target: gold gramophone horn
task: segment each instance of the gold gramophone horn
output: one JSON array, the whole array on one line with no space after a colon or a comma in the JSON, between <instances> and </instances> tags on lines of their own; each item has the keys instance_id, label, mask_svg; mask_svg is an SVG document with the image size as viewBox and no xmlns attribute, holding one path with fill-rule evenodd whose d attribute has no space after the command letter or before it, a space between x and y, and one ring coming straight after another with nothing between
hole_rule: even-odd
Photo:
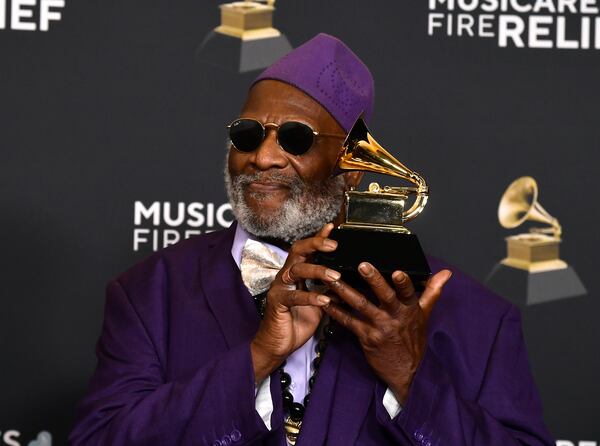
<instances>
[{"instance_id":1,"label":"gold gramophone horn","mask_svg":"<svg viewBox=\"0 0 600 446\"><path fill-rule=\"evenodd\" d=\"M562 232L561 227L557 219L547 212L538 201L538 189L537 184L534 178L528 176L524 176L512 182L505 191L501 199L498 209L498 218L501 225L506 228L514 228L520 225L526 221L535 221L545 223L552 226L551 228L531 228L529 232L538 233L552 233L556 238L560 239Z\"/></svg>"},{"instance_id":2,"label":"gold gramophone horn","mask_svg":"<svg viewBox=\"0 0 600 446\"><path fill-rule=\"evenodd\" d=\"M371 184L368 191L360 191L353 188L344 192L344 205L341 213L343 218L339 225L331 231L329 237L338 242L338 248L330 253L316 253L315 262L343 272L345 279L355 286L359 286L364 282L358 271L359 264L366 259L374 265L386 279L391 281L392 273L400 268L410 277L416 289L423 290L424 284L431 275L431 270L417 236L404 226L405 222L417 216L424 208L427 201L429 190L423 177L409 169L384 149L374 140L361 116L352 127L342 147L332 174L336 175L349 171L366 171L401 178L413 184L411 187L381 187L376 183ZM405 211L405 205L410 194L417 195L409 211Z\"/></svg>"},{"instance_id":3,"label":"gold gramophone horn","mask_svg":"<svg viewBox=\"0 0 600 446\"><path fill-rule=\"evenodd\" d=\"M385 150L371 135L363 119L359 118L353 127L344 143L342 151L337 162L335 175L346 171L368 171L398 177L413 183L417 187L394 187L386 186L382 188L376 183L371 183L368 191L376 193L381 192L406 196L410 194L416 194L415 201L409 210L402 213L403 221L409 221L421 213L426 205L429 193L429 189L424 178L419 174L411 170Z\"/></svg>"}]
</instances>

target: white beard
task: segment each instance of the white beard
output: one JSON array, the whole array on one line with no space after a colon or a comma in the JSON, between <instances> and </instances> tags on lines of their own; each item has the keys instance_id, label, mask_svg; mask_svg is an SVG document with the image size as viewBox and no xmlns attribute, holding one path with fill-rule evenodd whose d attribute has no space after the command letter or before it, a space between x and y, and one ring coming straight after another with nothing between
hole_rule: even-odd
<instances>
[{"instance_id":1,"label":"white beard","mask_svg":"<svg viewBox=\"0 0 600 446\"><path fill-rule=\"evenodd\" d=\"M234 214L239 224L249 233L257 237L278 240L290 243L303 239L314 234L326 224L332 221L339 213L344 200L345 182L343 176L335 176L320 183L306 184L298 176L291 178L276 172L263 172L250 175L241 174L232 178L226 165L224 171L224 176L227 193ZM285 184L290 188L290 196L278 210L265 217L255 214L245 201L244 193L247 186L252 182L259 180L263 181L268 180ZM270 199L270 193L253 193L253 198L258 202Z\"/></svg>"}]
</instances>

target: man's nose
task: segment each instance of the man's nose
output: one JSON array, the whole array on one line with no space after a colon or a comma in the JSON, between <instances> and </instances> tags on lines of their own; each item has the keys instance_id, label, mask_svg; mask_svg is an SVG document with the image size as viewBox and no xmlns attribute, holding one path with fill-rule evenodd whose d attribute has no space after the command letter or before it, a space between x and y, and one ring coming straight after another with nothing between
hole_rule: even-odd
<instances>
[{"instance_id":1,"label":"man's nose","mask_svg":"<svg viewBox=\"0 0 600 446\"><path fill-rule=\"evenodd\" d=\"M284 168L288 165L288 160L283 150L277 142L277 135L275 129L267 129L265 138L259 147L254 152L254 157L253 161L259 170L268 170L272 168Z\"/></svg>"}]
</instances>

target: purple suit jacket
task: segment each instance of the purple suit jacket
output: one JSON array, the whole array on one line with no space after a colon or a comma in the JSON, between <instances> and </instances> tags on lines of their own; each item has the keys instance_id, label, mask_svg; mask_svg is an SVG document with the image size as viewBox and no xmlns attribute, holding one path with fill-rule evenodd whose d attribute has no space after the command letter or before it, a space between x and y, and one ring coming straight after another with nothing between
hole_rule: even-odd
<instances>
[{"instance_id":1,"label":"purple suit jacket","mask_svg":"<svg viewBox=\"0 0 600 446\"><path fill-rule=\"evenodd\" d=\"M275 405L269 432L255 409L255 391L249 343L259 324L259 317L230 252L235 227L190 239L150 256L108 285L104 324L97 348L98 365L86 396L79 407L76 424L69 438L72 445L136 446L141 445L199 445L203 446L256 445L285 446L280 382L276 371L271 377L271 391ZM427 350L414 378L406 404L398 416L391 420L382 403L386 387L371 371L355 338L349 333L338 329L325 354L305 417L297 446L339 445L494 446L554 444L543 423L541 406L528 363L517 309L454 269L454 274L431 315ZM430 259L433 271L448 267L437 260Z\"/></svg>"}]
</instances>

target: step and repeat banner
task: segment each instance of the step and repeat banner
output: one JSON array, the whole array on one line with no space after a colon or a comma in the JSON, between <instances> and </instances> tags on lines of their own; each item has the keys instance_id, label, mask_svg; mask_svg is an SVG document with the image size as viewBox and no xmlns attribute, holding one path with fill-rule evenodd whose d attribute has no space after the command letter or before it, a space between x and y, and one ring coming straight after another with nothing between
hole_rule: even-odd
<instances>
[{"instance_id":1,"label":"step and repeat banner","mask_svg":"<svg viewBox=\"0 0 600 446\"><path fill-rule=\"evenodd\" d=\"M252 78L275 58L322 31L340 37L365 61L376 79L376 105L370 127L377 140L406 165L424 174L432 188L426 211L411 226L428 252L457 266L520 306L532 368L544 402L546 421L559 446L598 446L600 442L600 323L600 274L595 270L600 249L598 194L600 151L600 2L596 0L396 0L392 1L312 0L225 5L208 0L86 0L0 0L0 210L2 305L0 312L0 445L65 446L77 403L95 366L94 348L102 321L105 283L155 250L189 237L230 226L233 218L223 187L227 124L237 116Z\"/></svg>"}]
</instances>

